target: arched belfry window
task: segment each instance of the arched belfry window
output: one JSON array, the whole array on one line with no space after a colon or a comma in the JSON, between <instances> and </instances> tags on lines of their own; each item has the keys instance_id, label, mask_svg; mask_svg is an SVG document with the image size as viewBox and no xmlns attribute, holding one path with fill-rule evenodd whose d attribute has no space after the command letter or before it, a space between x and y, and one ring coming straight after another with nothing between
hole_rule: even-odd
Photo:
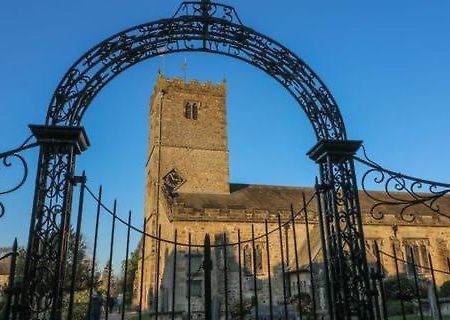
<instances>
[{"instance_id":1,"label":"arched belfry window","mask_svg":"<svg viewBox=\"0 0 450 320\"><path fill-rule=\"evenodd\" d=\"M185 118L193 120L197 120L198 118L198 109L200 104L201 103L197 102L187 101L189 102L185 102L184 110L184 114Z\"/></svg>"},{"instance_id":2,"label":"arched belfry window","mask_svg":"<svg viewBox=\"0 0 450 320\"><path fill-rule=\"evenodd\" d=\"M192 118L193 120L197 120L198 116L198 105L197 103L193 103L192 108Z\"/></svg>"},{"instance_id":3,"label":"arched belfry window","mask_svg":"<svg viewBox=\"0 0 450 320\"><path fill-rule=\"evenodd\" d=\"M185 104L185 108L184 113L185 118L189 119L191 118L192 110L192 106L190 102L186 102Z\"/></svg>"}]
</instances>

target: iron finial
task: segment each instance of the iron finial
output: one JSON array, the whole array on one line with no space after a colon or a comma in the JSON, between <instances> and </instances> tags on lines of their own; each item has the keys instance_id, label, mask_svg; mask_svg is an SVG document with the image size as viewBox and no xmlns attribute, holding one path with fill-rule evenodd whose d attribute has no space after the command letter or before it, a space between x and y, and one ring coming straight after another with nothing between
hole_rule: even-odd
<instances>
[{"instance_id":1,"label":"iron finial","mask_svg":"<svg viewBox=\"0 0 450 320\"><path fill-rule=\"evenodd\" d=\"M201 0L201 8L203 15L208 15L209 13L209 9L211 4L210 0Z\"/></svg>"}]
</instances>

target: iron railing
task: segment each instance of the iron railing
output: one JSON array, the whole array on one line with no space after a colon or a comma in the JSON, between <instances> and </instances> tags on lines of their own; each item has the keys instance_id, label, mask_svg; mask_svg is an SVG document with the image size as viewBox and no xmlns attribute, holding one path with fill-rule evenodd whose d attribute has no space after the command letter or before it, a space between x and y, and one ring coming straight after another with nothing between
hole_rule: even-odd
<instances>
[{"instance_id":1,"label":"iron railing","mask_svg":"<svg viewBox=\"0 0 450 320\"><path fill-rule=\"evenodd\" d=\"M293 208L287 216L277 215L276 221L265 220L263 224L265 232L257 235L253 223L251 229L251 238L241 240L241 230L236 230L237 241L228 241L229 235L225 233L221 234L223 241L211 243L211 234L205 234L204 243L193 243L191 233L188 234L188 242L178 241L178 231L174 230L172 239L163 238L164 230L159 225L157 235L146 232L147 217L141 228L131 223L132 215L131 210L126 219L117 214L117 201L111 208L102 202L102 187L96 193L86 185L87 194L97 203L97 208L92 265L95 265L97 249L98 223L101 214L108 214L112 219L110 236L108 280L112 274L111 262L115 251L113 238L118 223L127 229L125 266L127 266L130 241L130 233L135 232L141 237L139 248L140 256L140 276L143 280L146 265L147 247L149 241L156 241L156 252L155 257L152 261L155 265L157 275L163 274L162 267L167 268L168 263L173 264L170 275L171 293L171 311L163 307L161 301L161 282L167 283L167 278L159 276L155 278L154 295L149 307L145 307L143 302L146 294L144 290L144 281L140 281L135 296L137 302L137 318L142 319L143 314L147 313L156 319L162 316L174 319L183 314L189 319L196 314L200 314L207 319L212 319L212 304L211 281L214 260L216 268L220 268L221 272L223 290L220 296L223 301L221 311L221 316L227 319L238 318L244 319L251 310L258 319L262 303L258 297L261 285L257 262L262 263L266 261L267 278L266 283L262 285L267 292L269 303L265 303L268 309L268 317L272 318L276 317L274 309L281 309L281 315L287 318L292 317L292 296L288 296L289 274L297 275L296 289L289 290L296 293L301 304L301 297L306 293L301 290L299 272L301 263L304 267L306 272L314 278L315 267L311 251L311 242L307 244L308 256L307 261L300 261L297 241L297 237L283 232L288 228L292 229L292 234L296 234L296 225L301 221L309 230L308 208L315 198L315 194L307 200L303 198L303 207L295 212ZM202 274L202 293L204 304L204 310L193 310L192 302L194 298L189 284L186 289L185 309L181 310L176 309L178 295L176 294L180 281L180 273L176 271L180 266L180 259L184 261L187 266L187 283L192 285L192 278ZM231 298L229 293L230 273L235 271L230 271L230 252L236 252L236 257L239 288L235 297ZM270 275L274 272L271 264L275 262L271 259L270 250L275 247L275 242L281 253L281 260L279 264L281 271L281 276L276 279ZM275 286L274 281L281 279L282 292L282 308L275 304L273 291ZM198 270L193 270L194 249L201 252L202 262ZM162 261L161 252L162 244L172 247L169 260ZM295 266L286 263L289 258L286 253L293 238L294 251L289 251L295 260ZM261 252L257 250L256 241L265 243L265 251L266 259L260 256ZM216 259L212 259L210 255L216 255L220 249L224 257L218 267ZM253 284L251 292L246 291L244 281L251 278ZM254 296L250 309L245 297L250 293ZM252 261L250 269L244 262L248 252ZM110 282L109 280L105 300L110 300ZM311 300L315 310L317 296L312 296ZM234 310L229 302L235 299L237 303ZM123 289L122 303L127 299L125 289ZM128 280L126 271L122 282L126 284ZM122 304L121 316L125 317L125 308ZM109 311L105 309L105 319L109 317ZM251 249L244 254L244 246ZM90 283L95 283L92 272ZM274 223L275 227L269 230L269 225ZM298 314L303 315L300 308ZM183 260L183 252L186 256Z\"/></svg>"},{"instance_id":2,"label":"iron railing","mask_svg":"<svg viewBox=\"0 0 450 320\"><path fill-rule=\"evenodd\" d=\"M117 200L110 208L104 201L102 187L95 193L86 183L85 173L70 180L74 186L79 185L78 208L69 242L73 244L69 255L73 262L66 273L67 283L64 287L65 304L61 315L68 319L95 319L96 299L99 295L98 264L107 264L106 283L103 301L107 302L121 294L120 317L125 320L133 303L137 307L136 316L140 320L146 315L156 319L187 317L238 319L255 318L259 319L296 318L307 319L326 318L336 306L331 303L330 280L326 272L328 257L324 249L323 218L320 184L307 200L305 194L298 209L291 208L290 212L280 213L261 222L250 223L251 236L243 239L240 228L234 233L205 234L203 242L193 242L191 232L187 236L187 241L182 241L177 229L167 232L161 224L155 234L149 233L147 226L150 217L145 218L142 227L132 223L132 211L128 212L127 219L119 214ZM420 243L427 239L416 239L419 243L413 243L397 238L396 226L393 226L394 235L388 244L385 239L366 240L366 253L369 263L371 298L375 319L387 319L400 315L404 320L413 315L423 319L431 316L437 319L443 319L450 296L450 258L442 255L437 259L444 260L448 269L435 268L429 244ZM367 167L361 179L362 192L372 200L370 215L377 220L385 218L386 212L379 209L395 208L406 225L413 223L422 209L445 219L450 217L440 205L440 201L447 201L450 185L403 175L384 168L372 161L354 156L356 162ZM6 319L21 318L24 308L21 302L23 276L16 266L25 262L18 252L18 245L15 239L12 249L0 258L0 263L10 260L8 286L3 291L2 317ZM92 253L88 273L82 277L87 284L88 296L81 312L76 297L80 290L77 283L80 273L78 261L83 236L91 236L82 228L86 221L86 199L93 201L95 212ZM24 166L24 175L16 186L1 194L14 191L24 184L29 169L20 152L38 145L28 140L18 148L0 155L5 165L10 166L10 157L17 157ZM99 258L100 243L101 221L107 217L111 219L108 254ZM142 280L129 279L128 268L133 245L131 238L140 237L138 248L139 267L135 274ZM121 277L121 289L114 285L113 265L119 254L122 258L124 267ZM117 251L117 228L126 229L125 254ZM143 290L151 283L143 278L150 263L154 265L156 277L151 289ZM199 300L197 288L192 287L201 279L201 294L203 308L199 309L194 302ZM369 177L373 178L372 182L383 185L383 193L369 190ZM155 244L154 259L146 258L151 243ZM137 286L131 296L127 289L132 281ZM111 318L111 310L107 306L104 310L104 319ZM170 248L168 258L162 255L163 248ZM177 294L184 286L186 296ZM184 264L188 273L178 271ZM201 256L201 265L193 263ZM1 216L4 212L4 206L0 204ZM162 236L172 233L172 238ZM171 264L171 272L165 272Z\"/></svg>"},{"instance_id":3,"label":"iron railing","mask_svg":"<svg viewBox=\"0 0 450 320\"><path fill-rule=\"evenodd\" d=\"M311 230L317 227L317 208L312 208L316 198L316 192L308 199L303 195L301 210L291 209L289 216L278 214L275 221L265 220L263 224L264 233L258 234L255 230L255 224L251 224L251 238L242 239L241 230L236 230L237 241L231 241L232 235L224 233L212 240L210 234L205 234L204 243L193 243L189 232L187 242L180 241L178 231L174 230L172 239L163 238L164 230L159 226L157 235L146 232L146 218L143 227L133 224L131 210L125 219L119 214L116 200L111 208L104 203L102 187L96 192L86 185L86 178L84 174L73 181L80 185L78 212L75 225L73 254L75 262L82 235L82 225L85 215L85 199L93 200L96 209L91 264L88 282L89 299L83 315L84 319L95 319L94 304L98 283L95 279L98 261L100 223L107 217L111 218L109 241L106 281L106 290L103 301L107 301L121 293L120 316L123 320L130 316L131 298L135 298L137 310L135 316L137 320L149 316L153 319L176 319L181 317L213 319L219 317L225 319L279 319L309 319L326 318L328 305L324 305L328 289L323 270L323 261L318 260L318 242L311 239L314 234ZM375 319L389 319L396 316L407 318L414 314L422 320L432 315L437 319L443 319L442 309L449 299L442 296L450 293L445 280L450 280L450 259L446 258L448 270L433 268L433 260L429 251L423 252L408 244L394 239L392 246L380 240L366 240L366 252L368 256ZM153 298L147 305L143 305L145 281L135 281L137 285L132 297L127 290L131 239L134 232L140 237L139 254L140 276L142 280L146 264L153 261L146 258L149 243L156 240L156 253L154 261L157 275ZM12 250L0 259L11 259L11 269L8 287L5 291L7 299L3 310L5 319L16 319L20 314L20 285L15 278L16 274L17 240ZM111 278L118 274L113 272L113 261L117 253L115 238L118 226L126 229L126 236L123 274L120 291L113 287ZM77 264L73 264L70 275L70 283L67 287L68 304L62 316L68 319L77 319L81 314L74 311L76 292ZM198 292L192 288L194 278L203 282L201 295L204 306L203 310L196 309L193 303ZM187 267L186 298L179 298L184 276L179 270L184 262ZM163 258L161 251L163 245L171 247L170 258ZM163 296L161 292L168 283L172 286L170 293ZM237 280L237 291L233 293L229 290L233 280ZM111 311L107 306L103 311L105 320L111 317ZM198 252L201 252L201 265L194 265ZM221 301L220 311L214 310L214 301ZM275 261L273 251L279 252L280 262ZM262 257L257 244L265 244ZM264 277L259 270L262 263L266 271ZM170 274L166 272L168 263L172 265ZM306 240L304 247L298 244L300 240ZM306 234L299 234L299 226ZM232 254L237 265L233 266ZM222 259L217 258L219 253L223 255ZM219 284L216 288L211 283ZM213 273L216 268L221 271ZM249 301L248 295L254 297ZM180 304L185 307L177 309Z\"/></svg>"}]
</instances>

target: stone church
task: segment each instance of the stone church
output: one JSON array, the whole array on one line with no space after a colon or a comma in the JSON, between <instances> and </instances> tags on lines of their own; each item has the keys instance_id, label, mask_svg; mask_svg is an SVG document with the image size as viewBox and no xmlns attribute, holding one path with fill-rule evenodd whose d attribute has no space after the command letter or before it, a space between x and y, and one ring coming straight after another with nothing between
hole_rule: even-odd
<instances>
[{"instance_id":1,"label":"stone church","mask_svg":"<svg viewBox=\"0 0 450 320\"><path fill-rule=\"evenodd\" d=\"M225 272L227 276L228 307L230 315L239 305L239 261L241 265L243 299L246 304L254 302L256 291L260 312L264 313L269 302L268 281L270 276L275 312L280 312L283 296L283 277L289 301L296 293L296 274L300 273L301 290L308 294L312 292L309 256L314 265L320 265L322 258L319 229L316 216L316 201L311 201L308 206L309 226L305 224L304 212L296 221L296 244L291 223L284 226L281 231L272 232L267 239L257 236L265 234L266 222L268 230L278 229L278 213L283 222L290 218L292 204L295 213L302 207L302 194L309 200L314 192L314 188L243 184L230 182L226 106L226 83L203 83L159 76L150 99L150 129L146 170L145 212L147 233L179 243L176 247L171 243L161 242L146 237L144 261L139 261L133 304L138 305L141 300L143 309L152 312L157 308L161 315L175 308L177 318L186 319L188 294L191 298L191 314L193 319L201 318L204 311L203 295L204 289L202 264L203 252L201 247L192 247L189 254L187 243L202 245L206 232L210 235L212 244L234 243L252 239L252 231L256 238L254 251L251 240L242 244L240 249L236 246L212 248L212 306L214 317L218 319L224 314ZM383 253L391 253L394 244L400 258L406 259L406 252L413 248L418 264L428 265L428 254L432 255L435 269L448 270L447 260L450 236L450 221L425 210L411 223L399 218L398 212L387 212L383 219L375 220L368 213L372 204L368 197L361 193L360 200L369 262L374 260L374 241ZM315 292L318 308L325 308L324 295L319 278ZM392 258L382 255L381 259L387 272L393 272L395 267ZM436 274L438 284L448 280L446 274ZM410 273L406 263L399 266L401 272ZM450 208L450 199L444 199L445 208ZM296 269L295 246L300 268ZM140 298L140 287L144 293Z\"/></svg>"}]
</instances>

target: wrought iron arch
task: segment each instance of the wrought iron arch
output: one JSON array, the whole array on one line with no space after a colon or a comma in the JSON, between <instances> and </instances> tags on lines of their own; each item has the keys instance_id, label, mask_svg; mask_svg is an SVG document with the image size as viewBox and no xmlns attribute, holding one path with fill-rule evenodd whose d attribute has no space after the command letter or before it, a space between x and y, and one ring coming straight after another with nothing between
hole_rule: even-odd
<instances>
[{"instance_id":1,"label":"wrought iron arch","mask_svg":"<svg viewBox=\"0 0 450 320\"><path fill-rule=\"evenodd\" d=\"M85 54L68 70L55 91L48 109L46 124L51 125L79 126L84 113L94 98L107 83L126 69L147 59L164 54L189 51L193 52L198 51L223 55L239 59L258 68L277 80L294 97L305 112L312 125L317 139L346 140L345 126L339 109L333 97L325 85L311 68L301 59L291 51L276 41L242 24L233 8L224 5L212 3L205 5L198 2L184 2L172 18L139 25L118 33L99 43Z\"/></svg>"},{"instance_id":2,"label":"wrought iron arch","mask_svg":"<svg viewBox=\"0 0 450 320\"><path fill-rule=\"evenodd\" d=\"M142 61L163 54L188 51L193 52L197 51L224 55L244 61L262 70L275 79L295 98L306 114L313 127L318 142L308 154L319 165L320 177L316 184L319 197L318 206L323 208L323 215L320 219L326 279L330 294L327 298L331 319L373 319L372 302L356 180L352 157L362 142L347 140L344 123L339 109L330 92L316 74L295 54L274 40L244 25L232 7L203 0L202 2L183 2L173 17L144 24L123 31L101 42L86 53L68 70L55 91L49 106L45 126L30 126L41 147L25 269L24 286L21 297L22 312L21 319L61 319L67 239L70 221L73 185L81 180L74 175L76 155L84 151L90 145L81 124L83 116L92 101L104 86L116 76L128 68Z\"/></svg>"}]
</instances>

